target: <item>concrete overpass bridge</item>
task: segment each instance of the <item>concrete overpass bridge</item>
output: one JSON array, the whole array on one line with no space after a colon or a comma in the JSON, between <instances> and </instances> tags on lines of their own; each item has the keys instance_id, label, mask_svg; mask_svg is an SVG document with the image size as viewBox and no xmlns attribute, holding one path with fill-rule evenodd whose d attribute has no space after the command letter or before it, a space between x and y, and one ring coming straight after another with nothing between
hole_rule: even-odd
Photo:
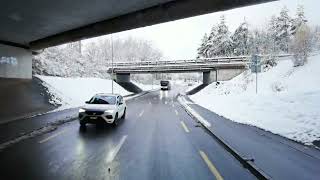
<instances>
[{"instance_id":1,"label":"concrete overpass bridge","mask_svg":"<svg viewBox=\"0 0 320 180\"><path fill-rule=\"evenodd\" d=\"M114 74L114 80L128 90L134 92L138 92L140 91L138 87L134 87L130 81L130 74L143 74L166 73L178 73L203 72L203 84L190 93L192 94L197 92L206 86L213 82L220 81L224 81L229 80L236 76L240 74L246 69L250 66L251 60L251 56L234 56L232 57L221 57L198 59L179 60L157 61L147 61L125 62L108 63L109 68L108 71L109 74ZM292 56L292 54L280 54L275 56L278 60ZM271 55L257 55L266 60Z\"/></svg>"},{"instance_id":2,"label":"concrete overpass bridge","mask_svg":"<svg viewBox=\"0 0 320 180\"><path fill-rule=\"evenodd\" d=\"M216 81L228 80L240 74L247 67L249 62L250 56L238 56L236 57L223 57L200 59L179 60L161 61L151 61L129 62L119 62L112 64L108 63L109 68L108 73L113 73L116 75L114 77L117 82L130 82L130 74L165 73L178 73L199 72L203 72L203 84L209 84Z\"/></svg>"}]
</instances>

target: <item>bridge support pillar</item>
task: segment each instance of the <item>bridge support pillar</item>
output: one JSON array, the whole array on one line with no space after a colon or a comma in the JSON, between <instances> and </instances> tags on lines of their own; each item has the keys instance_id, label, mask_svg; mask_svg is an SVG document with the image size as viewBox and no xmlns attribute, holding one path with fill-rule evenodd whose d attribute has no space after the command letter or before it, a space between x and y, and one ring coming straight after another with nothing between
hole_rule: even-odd
<instances>
[{"instance_id":1,"label":"bridge support pillar","mask_svg":"<svg viewBox=\"0 0 320 180\"><path fill-rule=\"evenodd\" d=\"M120 74L115 74L114 79L116 82L130 82L130 73L120 73L122 74L118 73Z\"/></svg>"},{"instance_id":2,"label":"bridge support pillar","mask_svg":"<svg viewBox=\"0 0 320 180\"><path fill-rule=\"evenodd\" d=\"M0 78L10 78L27 79L31 79L32 77L32 52L29 50L17 47L6 45L0 44Z\"/></svg>"},{"instance_id":3,"label":"bridge support pillar","mask_svg":"<svg viewBox=\"0 0 320 180\"><path fill-rule=\"evenodd\" d=\"M206 84L207 85L212 83L213 82L217 81L217 71L205 71L207 72L203 72L203 84Z\"/></svg>"},{"instance_id":4,"label":"bridge support pillar","mask_svg":"<svg viewBox=\"0 0 320 180\"><path fill-rule=\"evenodd\" d=\"M130 73L116 73L113 80L117 82L117 84L118 84L128 91L131 92L135 93L139 93L142 92L142 89L141 89L137 86L131 82L130 81Z\"/></svg>"}]
</instances>

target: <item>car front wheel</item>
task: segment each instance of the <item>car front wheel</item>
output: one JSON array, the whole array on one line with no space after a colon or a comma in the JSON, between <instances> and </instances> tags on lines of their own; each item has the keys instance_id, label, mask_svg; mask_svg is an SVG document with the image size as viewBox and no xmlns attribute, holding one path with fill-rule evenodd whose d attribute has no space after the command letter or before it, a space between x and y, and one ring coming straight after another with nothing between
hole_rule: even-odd
<instances>
[{"instance_id":1,"label":"car front wheel","mask_svg":"<svg viewBox=\"0 0 320 180\"><path fill-rule=\"evenodd\" d=\"M122 116L122 119L125 119L126 115L126 109L125 107L124 112Z\"/></svg>"},{"instance_id":2,"label":"car front wheel","mask_svg":"<svg viewBox=\"0 0 320 180\"><path fill-rule=\"evenodd\" d=\"M119 125L118 124L118 113L116 113L114 120L112 125L115 126Z\"/></svg>"},{"instance_id":3,"label":"car front wheel","mask_svg":"<svg viewBox=\"0 0 320 180\"><path fill-rule=\"evenodd\" d=\"M82 128L86 127L86 123L84 122L80 122L80 127Z\"/></svg>"}]
</instances>

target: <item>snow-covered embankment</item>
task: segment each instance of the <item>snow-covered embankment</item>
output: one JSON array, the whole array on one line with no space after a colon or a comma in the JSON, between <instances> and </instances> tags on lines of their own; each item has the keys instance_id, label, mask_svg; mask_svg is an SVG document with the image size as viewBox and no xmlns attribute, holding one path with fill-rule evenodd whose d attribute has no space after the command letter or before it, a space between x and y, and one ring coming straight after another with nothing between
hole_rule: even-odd
<instances>
[{"instance_id":1,"label":"snow-covered embankment","mask_svg":"<svg viewBox=\"0 0 320 180\"><path fill-rule=\"evenodd\" d=\"M320 139L320 55L311 57L308 63L301 67L294 67L290 59L280 61L277 66L269 70L258 75L258 94L255 93L255 74L245 72L229 81L223 82L217 87L215 83L210 85L190 98L197 103L233 121L246 124L252 125L283 136L306 144L310 144L314 141Z\"/></svg>"},{"instance_id":2,"label":"snow-covered embankment","mask_svg":"<svg viewBox=\"0 0 320 180\"><path fill-rule=\"evenodd\" d=\"M78 107L84 104L84 102L90 99L94 94L101 93L111 93L112 89L111 80L106 79L94 78L67 78L47 76L36 76L43 81L43 85L48 88L48 90L52 97L51 103L62 106L58 109L63 109L75 107ZM114 82L114 93L124 95L128 95L133 93L127 91L118 84Z\"/></svg>"}]
</instances>

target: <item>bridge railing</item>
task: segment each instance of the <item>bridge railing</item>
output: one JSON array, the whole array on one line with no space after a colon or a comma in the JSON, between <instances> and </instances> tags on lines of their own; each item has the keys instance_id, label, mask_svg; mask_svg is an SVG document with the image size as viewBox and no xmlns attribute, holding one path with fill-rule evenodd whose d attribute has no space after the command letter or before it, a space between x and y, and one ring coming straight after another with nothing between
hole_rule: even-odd
<instances>
[{"instance_id":1,"label":"bridge railing","mask_svg":"<svg viewBox=\"0 0 320 180\"><path fill-rule=\"evenodd\" d=\"M196 59L180 60L160 61L147 61L127 62L117 62L113 64L114 69L115 68L120 67L126 66L124 67L135 66L154 66L175 65L179 65L184 64L182 65L193 64L199 64L218 63L223 63L242 62L248 62L249 56L239 56L235 57L224 57L210 58ZM107 65L112 66L112 64L111 63L107 63Z\"/></svg>"},{"instance_id":2,"label":"bridge railing","mask_svg":"<svg viewBox=\"0 0 320 180\"><path fill-rule=\"evenodd\" d=\"M223 66L227 67L230 66L235 66L242 67L250 64L251 63L250 58L251 60L251 56L235 56L231 57L221 57L209 58L193 59L181 60L159 61L146 61L124 62L117 62L113 64L113 69L119 69L117 70L125 69L129 70L136 69L172 69L177 68L181 69L186 68L184 69L196 68L201 69L203 68ZM282 55L277 55L274 57L281 58L292 56L291 54L280 54ZM109 71L111 71L112 67L111 69L112 64L108 62L109 68L110 66ZM265 57L270 57L270 55L260 55L258 56Z\"/></svg>"}]
</instances>

